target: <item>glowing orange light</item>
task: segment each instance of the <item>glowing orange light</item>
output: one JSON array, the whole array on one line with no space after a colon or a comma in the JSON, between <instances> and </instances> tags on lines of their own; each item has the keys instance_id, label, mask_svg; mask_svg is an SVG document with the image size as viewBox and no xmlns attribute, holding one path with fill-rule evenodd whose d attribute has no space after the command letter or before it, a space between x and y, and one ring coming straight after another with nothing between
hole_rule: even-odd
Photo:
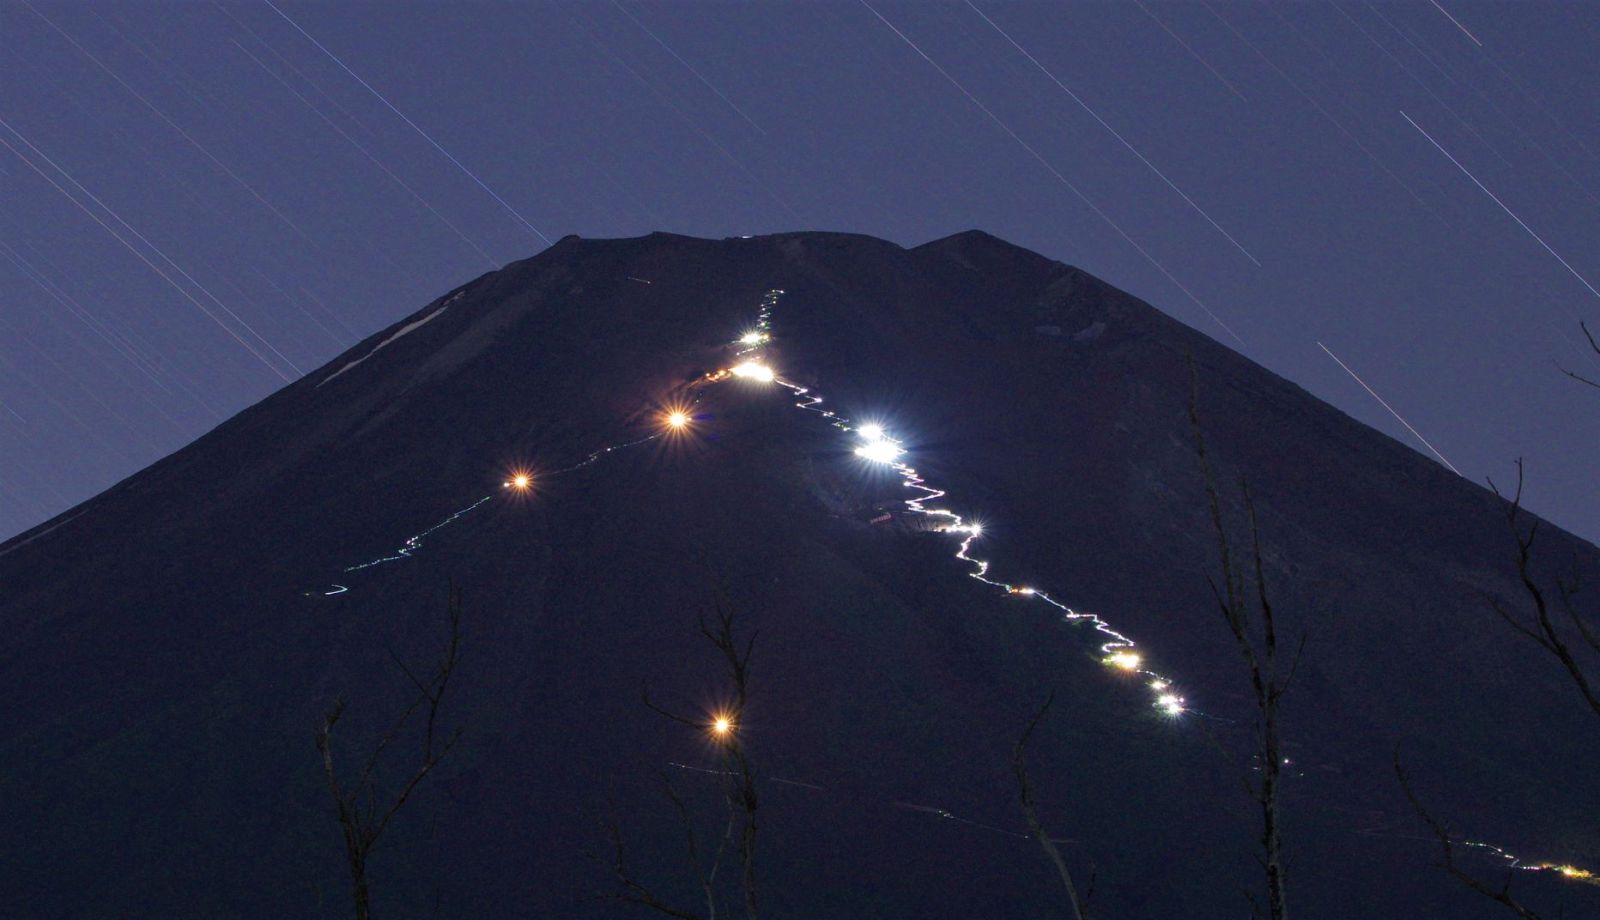
<instances>
[{"instance_id":1,"label":"glowing orange light","mask_svg":"<svg viewBox=\"0 0 1600 920\"><path fill-rule=\"evenodd\" d=\"M681 429L687 426L689 422L689 417L686 413L679 411L674 411L669 413L666 419L668 425L675 429Z\"/></svg>"},{"instance_id":2,"label":"glowing orange light","mask_svg":"<svg viewBox=\"0 0 1600 920\"><path fill-rule=\"evenodd\" d=\"M526 473L515 473L511 479L503 484L505 488L512 489L519 492L526 492L531 488L532 480L531 476Z\"/></svg>"},{"instance_id":3,"label":"glowing orange light","mask_svg":"<svg viewBox=\"0 0 1600 920\"><path fill-rule=\"evenodd\" d=\"M711 727L712 733L720 738L725 738L731 734L733 730L733 724L731 719L725 715L720 715L715 717Z\"/></svg>"},{"instance_id":4,"label":"glowing orange light","mask_svg":"<svg viewBox=\"0 0 1600 920\"><path fill-rule=\"evenodd\" d=\"M1104 663L1126 671L1136 671L1140 666L1143 660L1139 654L1129 651L1119 651L1109 655L1104 659Z\"/></svg>"},{"instance_id":5,"label":"glowing orange light","mask_svg":"<svg viewBox=\"0 0 1600 920\"><path fill-rule=\"evenodd\" d=\"M770 368L753 360L736 366L730 369L732 374L739 377L764 382L772 382L775 378L775 372Z\"/></svg>"}]
</instances>

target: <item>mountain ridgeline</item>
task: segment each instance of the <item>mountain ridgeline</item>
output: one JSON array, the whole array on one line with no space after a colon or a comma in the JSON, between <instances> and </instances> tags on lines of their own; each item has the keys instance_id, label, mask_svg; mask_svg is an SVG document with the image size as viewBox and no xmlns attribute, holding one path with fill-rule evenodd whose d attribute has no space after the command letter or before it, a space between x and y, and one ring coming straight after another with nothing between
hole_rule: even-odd
<instances>
[{"instance_id":1,"label":"mountain ridgeline","mask_svg":"<svg viewBox=\"0 0 1600 920\"><path fill-rule=\"evenodd\" d=\"M1022 819L1011 747L1049 693L1056 702L1032 734L1028 762L1039 813L1100 918L1237 918L1258 890L1251 686L1212 592L1218 553L1189 418L1192 391L1235 544L1249 545L1239 478L1249 479L1278 629L1305 650L1284 705L1284 821L1290 897L1299 917L1499 917L1501 908L1451 882L1390 768L1398 748L1419 797L1456 832L1530 860L1600 864L1596 726L1561 669L1490 609L1526 605L1500 500L1094 276L975 231L908 249L869 237L817 232L710 241L666 234L623 240L564 239L543 253L467 283L115 487L0 548L0 916L288 917L347 913L349 876L315 733L336 698L346 701L332 749L352 777L404 708L447 637L450 582L463 594L460 656L440 717L460 738L395 817L369 867L375 916L649 916L612 898L619 838L631 873L664 900L704 915L706 902L683 832L693 826L705 861L729 825L715 741L645 705L707 719L731 692L724 662L698 625L720 602L755 645L739 732L760 796L756 876L766 917L1062 917L1062 889ZM1147 679L1104 663L1106 635L1043 601L971 578L956 535L900 504L913 495L890 465L863 459L839 417L885 425L944 507L984 526L970 553L989 562L988 576L1098 616L1183 693L1183 713L1155 706ZM1532 904L1600 915L1600 888L1520 872L1514 890ZM1535 562L1600 580L1596 548L1547 527ZM731 342L752 328L771 332L758 354L780 381L710 378L741 359ZM391 795L417 745L413 724L385 750L373 788ZM721 914L739 914L737 867L724 861ZM1503 863L1473 847L1457 859L1495 880ZM691 416L683 432L661 434L669 405ZM801 411L798 386L839 416Z\"/></svg>"}]
</instances>

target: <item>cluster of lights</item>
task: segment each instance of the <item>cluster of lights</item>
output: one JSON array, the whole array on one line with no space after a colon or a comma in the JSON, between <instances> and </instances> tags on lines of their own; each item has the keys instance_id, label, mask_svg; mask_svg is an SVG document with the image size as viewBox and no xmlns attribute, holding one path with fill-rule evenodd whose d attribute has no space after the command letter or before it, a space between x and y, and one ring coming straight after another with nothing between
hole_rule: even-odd
<instances>
[{"instance_id":1,"label":"cluster of lights","mask_svg":"<svg viewBox=\"0 0 1600 920\"><path fill-rule=\"evenodd\" d=\"M1554 872L1566 879L1593 885L1600 885L1600 874L1571 864L1546 862L1532 863L1524 863L1520 858L1500 847L1480 841L1467 840L1462 842L1464 846L1491 851L1511 869L1532 872Z\"/></svg>"},{"instance_id":2,"label":"cluster of lights","mask_svg":"<svg viewBox=\"0 0 1600 920\"><path fill-rule=\"evenodd\" d=\"M874 462L889 465L896 464L905 451L894 440L889 438L881 425L875 424L866 424L856 429L858 435L866 442L856 447L854 453L861 458Z\"/></svg>"},{"instance_id":3,"label":"cluster of lights","mask_svg":"<svg viewBox=\"0 0 1600 920\"><path fill-rule=\"evenodd\" d=\"M1137 671L1142 665L1142 656L1138 653L1126 650L1120 650L1104 657L1103 662L1108 665L1126 671Z\"/></svg>"},{"instance_id":4,"label":"cluster of lights","mask_svg":"<svg viewBox=\"0 0 1600 920\"><path fill-rule=\"evenodd\" d=\"M775 372L769 367L757 361L752 360L739 364L729 370L733 376L760 382L773 382L776 377Z\"/></svg>"}]
</instances>

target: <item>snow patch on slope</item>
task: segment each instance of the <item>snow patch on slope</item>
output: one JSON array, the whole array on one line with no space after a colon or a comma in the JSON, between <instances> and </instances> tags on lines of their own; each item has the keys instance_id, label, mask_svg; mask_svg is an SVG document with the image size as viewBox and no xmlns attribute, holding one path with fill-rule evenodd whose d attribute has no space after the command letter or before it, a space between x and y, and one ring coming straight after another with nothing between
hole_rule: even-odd
<instances>
[{"instance_id":1,"label":"snow patch on slope","mask_svg":"<svg viewBox=\"0 0 1600 920\"><path fill-rule=\"evenodd\" d=\"M341 375L369 359L379 351L396 340L422 326L443 313L453 301L462 295L458 294L436 310L424 317L402 327L381 342L364 356L349 363L321 381L316 386L320 388Z\"/></svg>"}]
</instances>

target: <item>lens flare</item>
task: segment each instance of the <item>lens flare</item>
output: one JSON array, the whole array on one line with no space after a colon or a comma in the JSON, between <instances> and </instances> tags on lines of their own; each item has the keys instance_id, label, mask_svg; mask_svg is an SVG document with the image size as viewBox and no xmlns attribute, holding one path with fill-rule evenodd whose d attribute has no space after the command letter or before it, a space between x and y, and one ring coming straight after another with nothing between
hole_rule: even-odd
<instances>
[{"instance_id":1,"label":"lens flare","mask_svg":"<svg viewBox=\"0 0 1600 920\"><path fill-rule=\"evenodd\" d=\"M866 424L857 429L861 437L869 441L877 441L885 438L885 431L881 425L875 424Z\"/></svg>"},{"instance_id":2,"label":"lens flare","mask_svg":"<svg viewBox=\"0 0 1600 920\"><path fill-rule=\"evenodd\" d=\"M672 410L665 417L665 422L670 429L677 430L683 430L690 424L690 417L686 412L679 410Z\"/></svg>"},{"instance_id":3,"label":"lens flare","mask_svg":"<svg viewBox=\"0 0 1600 920\"><path fill-rule=\"evenodd\" d=\"M856 448L854 452L858 456L870 461L886 464L893 464L905 452L899 447L888 440L879 440Z\"/></svg>"},{"instance_id":4,"label":"lens flare","mask_svg":"<svg viewBox=\"0 0 1600 920\"><path fill-rule=\"evenodd\" d=\"M775 372L770 368L755 361L749 361L731 368L731 372L734 376L764 382L772 382L775 378Z\"/></svg>"},{"instance_id":5,"label":"lens flare","mask_svg":"<svg viewBox=\"0 0 1600 920\"><path fill-rule=\"evenodd\" d=\"M519 492L527 492L531 488L532 482L532 478L530 474L523 472L518 472L513 474L511 479L503 483L503 487L509 489Z\"/></svg>"},{"instance_id":6,"label":"lens flare","mask_svg":"<svg viewBox=\"0 0 1600 920\"><path fill-rule=\"evenodd\" d=\"M719 738L726 738L732 734L734 727L732 719L727 715L717 715L714 718L710 727L712 734Z\"/></svg>"},{"instance_id":7,"label":"lens flare","mask_svg":"<svg viewBox=\"0 0 1600 920\"><path fill-rule=\"evenodd\" d=\"M1185 702L1181 696L1171 693L1163 693L1157 698L1156 706L1169 716L1177 716L1186 711Z\"/></svg>"}]
</instances>

